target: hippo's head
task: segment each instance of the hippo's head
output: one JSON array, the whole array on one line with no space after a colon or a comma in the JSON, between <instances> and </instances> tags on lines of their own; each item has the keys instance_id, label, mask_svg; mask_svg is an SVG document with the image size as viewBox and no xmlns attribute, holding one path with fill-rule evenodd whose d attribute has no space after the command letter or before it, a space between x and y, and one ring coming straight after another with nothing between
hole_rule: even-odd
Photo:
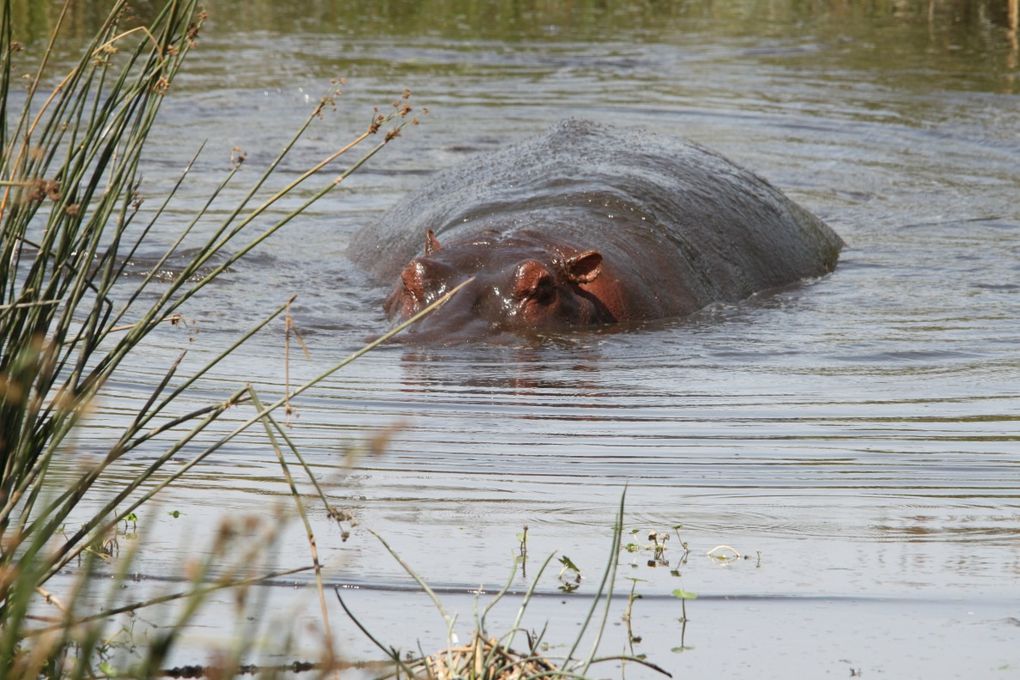
<instances>
[{"instance_id":1,"label":"hippo's head","mask_svg":"<svg viewBox=\"0 0 1020 680\"><path fill-rule=\"evenodd\" d=\"M430 229L426 234L424 255L413 259L406 265L385 304L386 313L392 319L400 320L409 318L467 279L474 278L448 302L421 322L415 331L436 340L457 339L510 332L547 331L609 323L617 320L613 295L606 299L605 286L611 277L605 273L603 259L599 251L550 242L549 238L533 232L523 231L502 237L494 232L484 232L474 237L442 246Z\"/></svg>"}]
</instances>

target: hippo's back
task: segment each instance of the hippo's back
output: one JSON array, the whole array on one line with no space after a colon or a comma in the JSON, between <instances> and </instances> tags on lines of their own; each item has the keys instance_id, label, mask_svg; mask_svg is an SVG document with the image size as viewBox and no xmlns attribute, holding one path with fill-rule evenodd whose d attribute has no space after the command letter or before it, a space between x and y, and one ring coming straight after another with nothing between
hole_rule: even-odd
<instances>
[{"instance_id":1,"label":"hippo's back","mask_svg":"<svg viewBox=\"0 0 1020 680\"><path fill-rule=\"evenodd\" d=\"M569 119L539 137L473 158L435 175L423 188L407 197L384 215L380 222L355 234L349 252L352 259L381 280L392 280L409 260L420 253L427 228L454 240L483 229L506 233L523 230L547 232L550 237L598 249L647 289L664 291L663 316L692 310L669 305L669 288L681 284L698 307L714 301L736 301L756 292L832 271L843 242L826 224L795 204L766 181L709 150L676 138Z\"/></svg>"}]
</instances>

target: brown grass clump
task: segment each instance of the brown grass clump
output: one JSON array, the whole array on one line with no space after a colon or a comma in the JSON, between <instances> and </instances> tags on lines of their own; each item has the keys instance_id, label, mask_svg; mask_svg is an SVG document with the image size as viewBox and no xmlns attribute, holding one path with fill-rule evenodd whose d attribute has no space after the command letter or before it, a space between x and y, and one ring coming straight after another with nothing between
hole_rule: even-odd
<instances>
[{"instance_id":1,"label":"brown grass clump","mask_svg":"<svg viewBox=\"0 0 1020 680\"><path fill-rule=\"evenodd\" d=\"M541 678L563 674L552 661L533 653L523 654L503 645L495 638L486 638L476 633L469 644L445 650L421 659L414 669L425 673L428 678L438 680L466 679L477 680L520 680L524 678Z\"/></svg>"}]
</instances>

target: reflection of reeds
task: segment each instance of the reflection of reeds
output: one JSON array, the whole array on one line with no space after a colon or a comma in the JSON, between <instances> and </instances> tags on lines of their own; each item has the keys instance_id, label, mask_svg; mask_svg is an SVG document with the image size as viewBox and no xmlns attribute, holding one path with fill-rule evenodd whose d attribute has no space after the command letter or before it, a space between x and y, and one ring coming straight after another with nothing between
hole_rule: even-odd
<instances>
[{"instance_id":1,"label":"reflection of reeds","mask_svg":"<svg viewBox=\"0 0 1020 680\"><path fill-rule=\"evenodd\" d=\"M39 93L71 2L66 3L16 115L10 85L20 47L12 35L12 0L3 0L0 21L0 351L0 664L10 678L91 674L102 644L103 618L155 603L111 604L100 614L77 614L101 560L115 557L119 523L163 489L244 430L263 421L273 442L280 429L270 414L291 398L332 374L366 349L264 407L250 387L242 386L221 401L197 407L183 405L198 380L288 308L285 302L208 362L186 374L182 355L174 358L98 462L83 464L80 477L63 488L49 478L54 463L75 457L71 437L107 384L126 371L123 360L159 326L179 323L183 305L229 267L333 189L413 122L407 91L390 114L374 113L367 129L266 199L255 198L307 128L332 105L336 90L325 97L242 198L206 236L198 237L195 226L210 219L208 207L238 175L241 157L144 277L124 277L130 262L157 226L164 234L166 209L190 171L187 167L165 199L147 213L141 210L140 178L145 142L156 124L159 107L201 29L204 17L193 0L170 0L148 25L124 29L124 1L117 2L74 66L44 98ZM210 586L206 583L209 564L196 570L188 591L170 597L185 602L182 617L153 643L135 674L152 675L199 604L215 589L258 581L241 567L259 561L231 539L238 531L225 524L211 552L218 557L242 555L247 558ZM111 495L82 519L81 501L113 465L140 447L161 450L145 470L125 482L108 481ZM284 215L271 216L269 209L343 155L375 136L375 141L360 157ZM258 412L239 427L209 444L199 443L229 408L253 402ZM58 598L42 588L60 569L81 561L77 585ZM192 448L198 452L168 475L167 462ZM159 274L172 259L181 271L169 280ZM259 219L260 231L248 236Z\"/></svg>"},{"instance_id":2,"label":"reflection of reeds","mask_svg":"<svg viewBox=\"0 0 1020 680\"><path fill-rule=\"evenodd\" d=\"M1020 55L1020 26L1020 0L1008 0L1007 32L1010 48L1007 60L1007 67L1012 70L1017 68L1018 64L1018 55Z\"/></svg>"}]
</instances>

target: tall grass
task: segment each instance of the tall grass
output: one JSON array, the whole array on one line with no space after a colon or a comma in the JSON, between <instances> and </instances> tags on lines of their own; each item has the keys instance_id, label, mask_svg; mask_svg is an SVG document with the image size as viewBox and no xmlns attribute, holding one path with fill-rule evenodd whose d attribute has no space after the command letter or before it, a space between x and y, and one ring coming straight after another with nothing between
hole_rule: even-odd
<instances>
[{"instance_id":1,"label":"tall grass","mask_svg":"<svg viewBox=\"0 0 1020 680\"><path fill-rule=\"evenodd\" d=\"M336 92L329 92L231 210L200 238L194 227L208 219L208 207L236 178L239 165L227 174L146 275L127 284L124 268L157 229L166 234L165 213L191 166L154 211L142 212L139 196L146 141L158 124L159 109L200 32L205 16L192 0L169 0L149 23L125 27L124 0L117 2L76 63L57 80L49 63L70 3L66 3L25 93L11 91L19 47L13 34L11 0L3 0L0 19L0 328L0 669L20 669L25 673L85 675L97 640L74 630L82 622L67 610L42 646L40 629L32 627L32 611L42 603L57 606L43 586L71 561L86 559L82 574L91 574L91 561L119 522L231 439L285 403L289 395L257 407L253 416L168 473L162 467L236 405L253 402L253 392L244 385L218 403L186 407L190 389L203 375L286 310L287 300L204 365L181 376L182 356L167 358L164 372L100 460L85 466L80 477L62 487L51 479L55 461L74 455L72 436L112 378L126 370L125 359L161 324L174 323L186 302L237 261L341 183L413 121L406 99L388 115L374 114L366 129L280 190L263 199L263 185L312 123L331 105ZM115 493L82 519L81 501L112 466L140 447L159 451L148 467L126 482L115 482ZM282 215L269 210L281 199L320 174L340 157L367 142L367 148L343 170L306 193L298 207ZM185 262L170 282L156 276L171 257ZM87 664L69 672L65 659L73 641ZM292 392L292 397L345 365L350 357ZM78 523L66 534L63 529L72 518Z\"/></svg>"}]
</instances>

